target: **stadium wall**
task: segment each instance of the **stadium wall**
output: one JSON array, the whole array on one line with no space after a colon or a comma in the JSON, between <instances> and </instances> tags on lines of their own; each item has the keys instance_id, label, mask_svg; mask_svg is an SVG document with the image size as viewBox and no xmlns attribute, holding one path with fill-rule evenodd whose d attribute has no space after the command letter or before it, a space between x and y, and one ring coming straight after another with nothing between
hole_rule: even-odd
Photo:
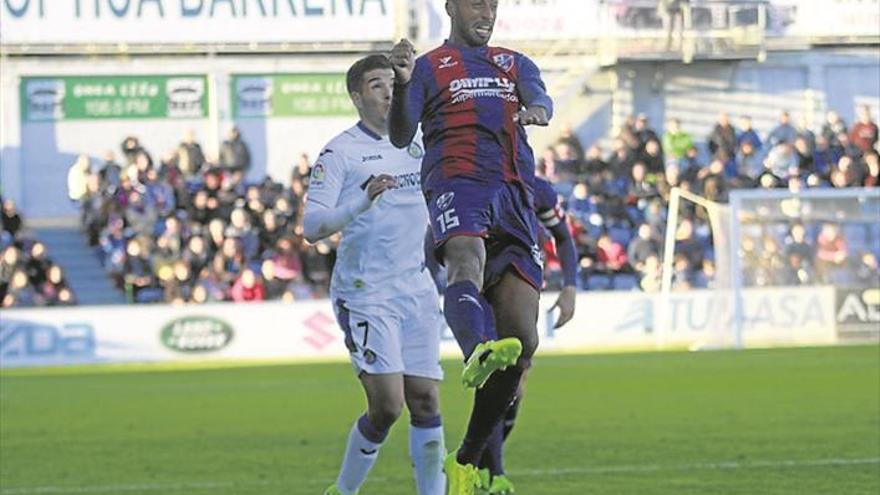
<instances>
[{"instance_id":1,"label":"stadium wall","mask_svg":"<svg viewBox=\"0 0 880 495\"><path fill-rule=\"evenodd\" d=\"M753 117L754 128L766 132L776 127L781 109L791 111L794 124L803 116L810 128L819 128L824 122L827 111L834 109L849 123L855 122L858 105L867 104L876 110L880 105L880 53L874 48L836 49L817 49L806 52L780 52L768 54L766 61L747 60L725 61L698 61L688 64L674 61L660 62L622 62L609 70L613 71L612 86L612 120L619 126L628 115L645 112L656 129L662 130L668 118L680 118L684 128L700 141L710 134L721 111L729 113L735 125L737 116L748 115Z\"/></svg>"},{"instance_id":2,"label":"stadium wall","mask_svg":"<svg viewBox=\"0 0 880 495\"><path fill-rule=\"evenodd\" d=\"M330 303L326 300L292 303L219 304L194 306L103 307L52 308L4 310L0 324L0 368L106 363L160 362L344 360L347 356L342 333L337 327ZM687 347L713 340L711 335L731 331L732 310L723 294L708 290L674 293L669 299L637 292L608 294L602 293L579 293L575 318L562 329L554 330L552 314L548 312L557 294L545 294L541 301L543 318L539 323L542 353L569 353ZM746 347L831 344L843 341L848 333L880 324L880 299L878 290L844 290L836 293L832 287L746 289L744 341ZM461 355L449 330L444 329L441 352L446 358ZM658 328L670 329L661 334Z\"/></svg>"},{"instance_id":3,"label":"stadium wall","mask_svg":"<svg viewBox=\"0 0 880 495\"><path fill-rule=\"evenodd\" d=\"M76 215L76 207L67 198L66 178L68 169L82 152L89 155L97 167L105 150L113 150L119 159L121 143L126 136L136 135L156 161L178 145L188 130L194 131L206 154L216 154L227 128L238 125L253 155L249 180L259 180L267 174L280 181L287 182L292 167L300 153L306 152L313 158L324 144L343 129L355 123L357 117L347 97L343 95L344 108L340 108L339 88L345 72L358 55L346 55L298 56L188 57L137 57L116 59L56 58L5 58L0 78L2 115L0 142L3 194L16 200L24 214L33 219L71 217ZM56 89L72 78L86 76L100 83L110 78L140 76L147 79L182 74L205 78L205 109L195 117L152 110L145 115L127 114L120 118L95 117L84 113L81 108L71 115L46 116L26 110L46 103L37 100L46 93L32 84L35 78L53 83L55 105L70 107L77 103L61 103ZM304 95L312 105L330 102L335 106L297 110L293 108L271 112L243 114L239 110L241 97L272 99L270 87L262 87L263 95L253 93L261 89L252 87L250 95L240 95L235 86L237 76L282 75L302 78L317 74L333 78L316 94ZM290 78L275 78L279 95L282 82L290 82ZM121 104L138 104L133 97Z\"/></svg>"}]
</instances>

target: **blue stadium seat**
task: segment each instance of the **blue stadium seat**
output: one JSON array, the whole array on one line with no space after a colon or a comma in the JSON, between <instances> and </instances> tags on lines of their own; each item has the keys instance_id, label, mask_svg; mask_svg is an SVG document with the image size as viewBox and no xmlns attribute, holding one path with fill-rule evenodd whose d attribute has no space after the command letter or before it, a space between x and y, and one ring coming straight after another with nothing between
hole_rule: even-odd
<instances>
[{"instance_id":1,"label":"blue stadium seat","mask_svg":"<svg viewBox=\"0 0 880 495\"><path fill-rule=\"evenodd\" d=\"M601 274L590 274L587 278L587 290L592 291L602 291L611 289L612 279L610 276Z\"/></svg>"},{"instance_id":2,"label":"blue stadium seat","mask_svg":"<svg viewBox=\"0 0 880 495\"><path fill-rule=\"evenodd\" d=\"M135 302L140 303L152 303L161 302L164 298L164 293L163 289L159 288L145 288L138 291L135 298Z\"/></svg>"},{"instance_id":3,"label":"blue stadium seat","mask_svg":"<svg viewBox=\"0 0 880 495\"><path fill-rule=\"evenodd\" d=\"M636 289L639 285L637 276L633 274L616 274L613 279L613 290L631 291Z\"/></svg>"},{"instance_id":4,"label":"blue stadium seat","mask_svg":"<svg viewBox=\"0 0 880 495\"><path fill-rule=\"evenodd\" d=\"M607 229L607 233L613 241L619 243L625 247L628 246L634 235L632 231L627 226L620 224L613 225L610 225Z\"/></svg>"}]
</instances>

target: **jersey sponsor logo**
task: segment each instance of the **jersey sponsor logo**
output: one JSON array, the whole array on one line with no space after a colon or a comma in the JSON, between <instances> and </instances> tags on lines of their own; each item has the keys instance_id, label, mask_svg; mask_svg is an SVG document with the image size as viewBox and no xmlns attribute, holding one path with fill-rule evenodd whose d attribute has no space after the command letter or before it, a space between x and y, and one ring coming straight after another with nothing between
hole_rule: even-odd
<instances>
[{"instance_id":1,"label":"jersey sponsor logo","mask_svg":"<svg viewBox=\"0 0 880 495\"><path fill-rule=\"evenodd\" d=\"M421 188L421 177L419 172L412 172L414 173L401 174L394 176L396 182L396 186L392 189Z\"/></svg>"},{"instance_id":2,"label":"jersey sponsor logo","mask_svg":"<svg viewBox=\"0 0 880 495\"><path fill-rule=\"evenodd\" d=\"M438 65L438 69L443 69L453 67L458 65L458 61L454 60L452 56L447 56L439 58L440 64Z\"/></svg>"},{"instance_id":3,"label":"jersey sponsor logo","mask_svg":"<svg viewBox=\"0 0 880 495\"><path fill-rule=\"evenodd\" d=\"M325 178L325 170L324 166L320 161L313 167L309 183L310 187L322 185Z\"/></svg>"},{"instance_id":4,"label":"jersey sponsor logo","mask_svg":"<svg viewBox=\"0 0 880 495\"><path fill-rule=\"evenodd\" d=\"M455 196L455 192L446 192L437 198L436 203L437 208L441 210L445 210L451 205L453 201Z\"/></svg>"},{"instance_id":5,"label":"jersey sponsor logo","mask_svg":"<svg viewBox=\"0 0 880 495\"><path fill-rule=\"evenodd\" d=\"M380 154L374 154L376 155L372 155L364 156L362 158L362 163L365 163L371 161L375 161L383 159L382 155Z\"/></svg>"},{"instance_id":6,"label":"jersey sponsor logo","mask_svg":"<svg viewBox=\"0 0 880 495\"><path fill-rule=\"evenodd\" d=\"M449 90L452 95L451 100L452 105L465 102L475 98L491 97L492 98L500 98L510 102L518 103L519 99L515 90L516 84L508 79L503 77L478 77L474 78L463 78L454 80L450 82Z\"/></svg>"},{"instance_id":7,"label":"jersey sponsor logo","mask_svg":"<svg viewBox=\"0 0 880 495\"><path fill-rule=\"evenodd\" d=\"M514 64L514 56L511 54L498 54L493 57L493 62L500 68L506 72L510 71Z\"/></svg>"},{"instance_id":8,"label":"jersey sponsor logo","mask_svg":"<svg viewBox=\"0 0 880 495\"><path fill-rule=\"evenodd\" d=\"M416 142L412 142L409 146L407 150L410 156L416 159L421 159L424 155L424 151L422 147Z\"/></svg>"},{"instance_id":9,"label":"jersey sponsor logo","mask_svg":"<svg viewBox=\"0 0 880 495\"><path fill-rule=\"evenodd\" d=\"M535 243L530 249L532 257L536 264L543 267L544 261L544 256L543 252L539 246Z\"/></svg>"}]
</instances>

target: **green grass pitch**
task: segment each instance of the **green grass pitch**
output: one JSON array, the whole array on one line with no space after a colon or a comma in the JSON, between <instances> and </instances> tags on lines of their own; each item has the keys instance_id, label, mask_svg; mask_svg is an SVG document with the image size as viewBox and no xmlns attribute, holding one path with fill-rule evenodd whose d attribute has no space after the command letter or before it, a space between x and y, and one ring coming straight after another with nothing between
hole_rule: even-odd
<instances>
[{"instance_id":1,"label":"green grass pitch","mask_svg":"<svg viewBox=\"0 0 880 495\"><path fill-rule=\"evenodd\" d=\"M536 360L520 422L508 446L507 468L521 495L686 494L806 494L877 495L880 491L880 347L863 346L729 352L632 354L542 357ZM341 363L188 370L143 371L126 369L16 370L0 373L0 495L56 494L233 495L318 494L334 480L349 425L363 411L364 401L348 364ZM407 452L406 415L393 430L362 495L414 495ZM448 361L442 399L448 444L454 446L463 430L471 397L458 384L459 365Z\"/></svg>"}]
</instances>

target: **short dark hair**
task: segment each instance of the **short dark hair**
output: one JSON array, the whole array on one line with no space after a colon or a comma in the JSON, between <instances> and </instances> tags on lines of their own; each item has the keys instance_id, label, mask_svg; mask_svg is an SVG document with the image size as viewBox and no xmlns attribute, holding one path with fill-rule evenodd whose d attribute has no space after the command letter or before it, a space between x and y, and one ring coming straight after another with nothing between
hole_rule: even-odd
<instances>
[{"instance_id":1,"label":"short dark hair","mask_svg":"<svg viewBox=\"0 0 880 495\"><path fill-rule=\"evenodd\" d=\"M387 56L382 54L374 54L363 58L354 63L347 72L346 79L347 90L349 94L360 92L364 76L367 72L378 69L394 69Z\"/></svg>"}]
</instances>

